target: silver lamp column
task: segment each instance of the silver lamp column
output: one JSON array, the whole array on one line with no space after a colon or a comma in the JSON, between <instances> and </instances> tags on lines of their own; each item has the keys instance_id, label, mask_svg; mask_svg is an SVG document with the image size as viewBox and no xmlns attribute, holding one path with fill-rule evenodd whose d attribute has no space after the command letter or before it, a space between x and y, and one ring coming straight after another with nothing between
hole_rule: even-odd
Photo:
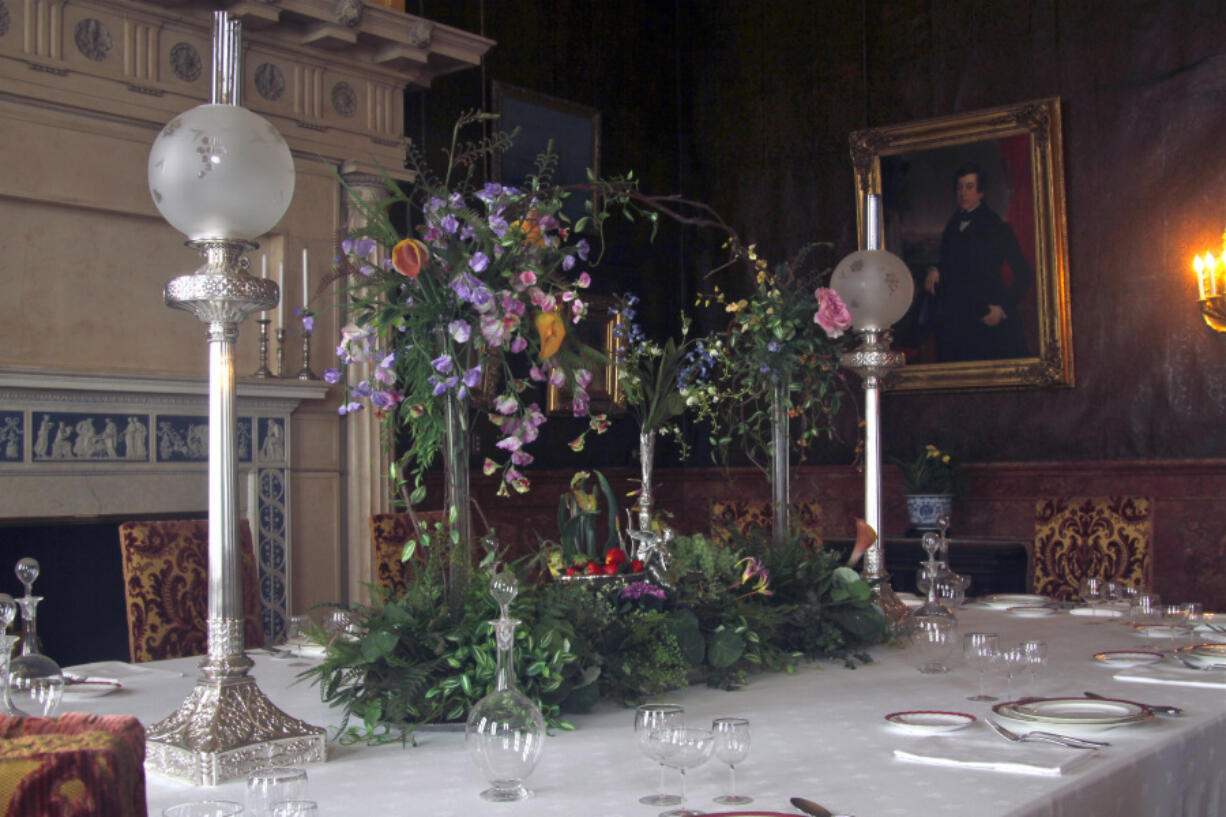
<instances>
[{"instance_id":1,"label":"silver lamp column","mask_svg":"<svg viewBox=\"0 0 1226 817\"><path fill-rule=\"evenodd\" d=\"M864 553L862 575L867 580L879 580L878 589L881 606L891 620L900 621L909 612L891 588L885 566L881 468L880 393L890 373L906 363L903 354L890 348L892 326L907 312L914 294L914 284L909 270L901 259L883 249L881 202L877 194L866 196L865 248L842 259L832 274L831 284L848 306L860 345L840 358L841 365L861 376L865 396L865 521L877 532L878 540Z\"/></svg>"},{"instance_id":2,"label":"silver lamp column","mask_svg":"<svg viewBox=\"0 0 1226 817\"><path fill-rule=\"evenodd\" d=\"M251 313L274 307L280 298L277 283L248 275L245 252L258 246L252 239L274 227L289 206L294 186L293 160L287 145L270 123L238 105L240 27L222 11L214 16L213 101L184 113L168 123L155 141L149 160L149 185L155 203L166 220L189 237L188 245L199 251L206 263L194 272L168 281L163 292L166 305L188 311L205 323L209 352L209 538L208 651L196 687L176 712L147 729L147 765L151 770L198 785L211 785L271 766L326 760L326 731L289 716L272 704L248 674L253 662L245 655L238 525L234 347L240 323Z\"/></svg>"}]
</instances>

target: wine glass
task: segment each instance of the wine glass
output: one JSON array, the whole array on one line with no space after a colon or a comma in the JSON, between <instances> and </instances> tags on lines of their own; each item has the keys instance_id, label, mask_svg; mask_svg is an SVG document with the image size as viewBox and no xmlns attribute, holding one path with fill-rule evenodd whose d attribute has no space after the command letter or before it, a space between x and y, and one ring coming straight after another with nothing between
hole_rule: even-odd
<instances>
[{"instance_id":1,"label":"wine glass","mask_svg":"<svg viewBox=\"0 0 1226 817\"><path fill-rule=\"evenodd\" d=\"M913 627L912 640L917 650L919 671L925 674L937 674L949 672L949 667L944 663L954 649L957 634L956 621L951 615L941 616L924 615L912 617Z\"/></svg>"},{"instance_id":2,"label":"wine glass","mask_svg":"<svg viewBox=\"0 0 1226 817\"><path fill-rule=\"evenodd\" d=\"M287 800L274 803L268 812L269 817L318 817L319 813L318 805L315 801L305 800Z\"/></svg>"},{"instance_id":3,"label":"wine glass","mask_svg":"<svg viewBox=\"0 0 1226 817\"><path fill-rule=\"evenodd\" d=\"M1193 602L1189 602L1184 604L1185 610L1185 615L1184 628L1187 637L1191 639L1194 635L1197 629L1204 622L1204 609L1201 603Z\"/></svg>"},{"instance_id":4,"label":"wine glass","mask_svg":"<svg viewBox=\"0 0 1226 817\"><path fill-rule=\"evenodd\" d=\"M664 786L665 752L669 749L668 745L652 740L652 735L668 728L678 728L684 726L684 709L680 704L641 704L636 711L634 727L639 748L650 758L659 764L660 774L659 793L641 797L639 802L648 805L676 805L682 801L678 795L663 793Z\"/></svg>"},{"instance_id":5,"label":"wine glass","mask_svg":"<svg viewBox=\"0 0 1226 817\"><path fill-rule=\"evenodd\" d=\"M1183 631L1187 621L1187 610L1185 604L1169 604L1161 606L1160 620L1163 634L1167 636L1170 647L1174 649L1179 635Z\"/></svg>"},{"instance_id":6,"label":"wine glass","mask_svg":"<svg viewBox=\"0 0 1226 817\"><path fill-rule=\"evenodd\" d=\"M1132 616L1135 628L1146 636L1143 648L1152 650L1158 648L1154 641L1154 627L1161 622L1161 595L1154 593L1142 593L1137 595L1132 606Z\"/></svg>"},{"instance_id":7,"label":"wine glass","mask_svg":"<svg viewBox=\"0 0 1226 817\"><path fill-rule=\"evenodd\" d=\"M270 817L273 805L285 801L298 801L304 795L308 778L306 771L300 768L286 767L275 767L255 772L248 776L246 790L246 811L253 817Z\"/></svg>"},{"instance_id":8,"label":"wine glass","mask_svg":"<svg viewBox=\"0 0 1226 817\"><path fill-rule=\"evenodd\" d=\"M1002 647L997 651L997 662L1006 679L1006 700L1013 700L1013 681L1016 676L1027 664L1026 654L1020 643Z\"/></svg>"},{"instance_id":9,"label":"wine glass","mask_svg":"<svg viewBox=\"0 0 1226 817\"><path fill-rule=\"evenodd\" d=\"M163 817L234 817L243 813L243 806L236 802L220 800L203 800L177 804L165 808L162 812Z\"/></svg>"},{"instance_id":10,"label":"wine glass","mask_svg":"<svg viewBox=\"0 0 1226 817\"><path fill-rule=\"evenodd\" d=\"M978 672L978 691L976 695L968 696L968 700L977 701L993 701L997 700L996 696L987 694L985 690L985 679L986 671L996 660L996 654L999 648L999 635L995 633L983 632L973 632L963 635L963 656L968 665L975 667Z\"/></svg>"},{"instance_id":11,"label":"wine glass","mask_svg":"<svg viewBox=\"0 0 1226 817\"><path fill-rule=\"evenodd\" d=\"M1029 672L1030 678L1030 692L1034 695L1037 691L1039 674L1047 662L1048 646L1046 642L1041 640L1024 640L1020 645L1024 659L1024 663Z\"/></svg>"},{"instance_id":12,"label":"wine glass","mask_svg":"<svg viewBox=\"0 0 1226 817\"><path fill-rule=\"evenodd\" d=\"M681 776L681 794L676 808L661 813L659 817L694 817L702 812L684 807L687 792L686 779L686 772L703 764L711 757L715 744L715 736L712 730L681 727L669 727L651 731L650 742L662 744L661 754L665 765L678 770Z\"/></svg>"},{"instance_id":13,"label":"wine glass","mask_svg":"<svg viewBox=\"0 0 1226 817\"><path fill-rule=\"evenodd\" d=\"M1086 576L1080 582L1080 593L1082 600L1090 610L1092 619L1090 623L1097 624L1096 615L1096 609L1104 600L1105 582L1101 577L1093 576Z\"/></svg>"},{"instance_id":14,"label":"wine glass","mask_svg":"<svg viewBox=\"0 0 1226 817\"><path fill-rule=\"evenodd\" d=\"M735 765L746 758L750 745L750 735L749 720L732 716L714 719L712 727L715 737L714 755L718 760L729 765L730 771L729 793L715 797L714 802L733 805L753 802L751 797L736 794L736 784Z\"/></svg>"}]
</instances>

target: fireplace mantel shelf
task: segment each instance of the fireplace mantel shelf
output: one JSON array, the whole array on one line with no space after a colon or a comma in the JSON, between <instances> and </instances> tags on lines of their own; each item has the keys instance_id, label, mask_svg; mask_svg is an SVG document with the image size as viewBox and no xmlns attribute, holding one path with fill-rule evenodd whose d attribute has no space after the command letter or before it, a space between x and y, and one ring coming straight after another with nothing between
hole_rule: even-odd
<instances>
[{"instance_id":1,"label":"fireplace mantel shelf","mask_svg":"<svg viewBox=\"0 0 1226 817\"><path fill-rule=\"evenodd\" d=\"M7 367L0 369L0 388L7 388L138 394L208 396L208 379L179 375L162 375L121 373L53 371ZM238 398L286 399L298 401L322 399L330 388L327 382L278 378L258 379L238 379L236 386Z\"/></svg>"}]
</instances>

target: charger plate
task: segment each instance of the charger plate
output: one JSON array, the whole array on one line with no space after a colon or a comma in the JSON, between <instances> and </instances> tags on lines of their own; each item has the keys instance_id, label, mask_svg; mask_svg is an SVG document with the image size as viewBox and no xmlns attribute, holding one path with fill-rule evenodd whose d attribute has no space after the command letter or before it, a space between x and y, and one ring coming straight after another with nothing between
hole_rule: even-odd
<instances>
[{"instance_id":1,"label":"charger plate","mask_svg":"<svg viewBox=\"0 0 1226 817\"><path fill-rule=\"evenodd\" d=\"M1120 650L1096 653L1093 657L1095 661L1114 667L1132 667L1160 662L1166 657L1161 652L1143 651L1133 651Z\"/></svg>"},{"instance_id":2,"label":"charger plate","mask_svg":"<svg viewBox=\"0 0 1226 817\"><path fill-rule=\"evenodd\" d=\"M1042 605L1052 601L1049 597L1031 594L994 594L981 597L975 600L975 603L994 609L1005 609L1016 606Z\"/></svg>"}]
</instances>

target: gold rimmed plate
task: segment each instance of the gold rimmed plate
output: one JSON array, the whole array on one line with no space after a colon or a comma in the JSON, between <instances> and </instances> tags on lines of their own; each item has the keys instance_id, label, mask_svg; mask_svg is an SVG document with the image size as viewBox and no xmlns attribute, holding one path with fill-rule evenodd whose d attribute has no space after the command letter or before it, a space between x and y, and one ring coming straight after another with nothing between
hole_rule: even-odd
<instances>
[{"instance_id":1,"label":"gold rimmed plate","mask_svg":"<svg viewBox=\"0 0 1226 817\"><path fill-rule=\"evenodd\" d=\"M959 712L935 710L915 710L890 713L884 719L899 730L914 734L934 734L950 732L966 728L977 721L973 715Z\"/></svg>"},{"instance_id":2,"label":"gold rimmed plate","mask_svg":"<svg viewBox=\"0 0 1226 817\"><path fill-rule=\"evenodd\" d=\"M1093 657L1095 661L1110 666L1118 668L1126 668L1156 663L1164 660L1165 656L1161 652L1133 650L1117 650L1096 653Z\"/></svg>"}]
</instances>

